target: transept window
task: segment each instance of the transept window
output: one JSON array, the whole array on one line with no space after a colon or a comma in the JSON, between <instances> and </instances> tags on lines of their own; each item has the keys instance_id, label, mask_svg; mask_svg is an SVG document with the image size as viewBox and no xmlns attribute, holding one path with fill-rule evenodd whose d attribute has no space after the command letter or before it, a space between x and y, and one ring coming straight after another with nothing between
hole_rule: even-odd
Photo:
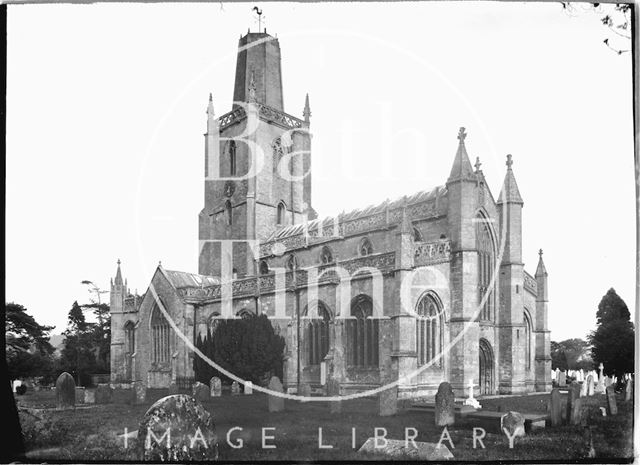
<instances>
[{"instance_id":1,"label":"transept window","mask_svg":"<svg viewBox=\"0 0 640 465\"><path fill-rule=\"evenodd\" d=\"M443 325L442 310L437 300L430 292L422 296L417 305L416 311L417 317L416 336L417 344L418 366L424 365L440 354L442 349L442 334ZM440 367L442 358L439 358L433 365Z\"/></svg>"},{"instance_id":2,"label":"transept window","mask_svg":"<svg viewBox=\"0 0 640 465\"><path fill-rule=\"evenodd\" d=\"M494 317L495 297L493 288L491 284L495 268L495 255L492 237L487 219L480 214L477 218L476 229L476 245L478 252L478 287L479 291L478 300L478 305L485 301L480 310L480 320L486 320L491 321Z\"/></svg>"},{"instance_id":3,"label":"transept window","mask_svg":"<svg viewBox=\"0 0 640 465\"><path fill-rule=\"evenodd\" d=\"M169 363L171 351L170 346L170 326L156 303L152 314L151 325L152 353L152 360L156 363Z\"/></svg>"},{"instance_id":4,"label":"transept window","mask_svg":"<svg viewBox=\"0 0 640 465\"><path fill-rule=\"evenodd\" d=\"M346 321L348 340L348 360L350 366L363 367L378 367L378 344L379 329L378 320L371 318L373 308L371 298L361 294L352 301L351 308L351 318Z\"/></svg>"},{"instance_id":5,"label":"transept window","mask_svg":"<svg viewBox=\"0 0 640 465\"><path fill-rule=\"evenodd\" d=\"M525 327L524 331L525 341L525 359L526 369L529 370L531 369L531 337L532 327L530 318L526 311L524 313L524 321Z\"/></svg>"}]
</instances>

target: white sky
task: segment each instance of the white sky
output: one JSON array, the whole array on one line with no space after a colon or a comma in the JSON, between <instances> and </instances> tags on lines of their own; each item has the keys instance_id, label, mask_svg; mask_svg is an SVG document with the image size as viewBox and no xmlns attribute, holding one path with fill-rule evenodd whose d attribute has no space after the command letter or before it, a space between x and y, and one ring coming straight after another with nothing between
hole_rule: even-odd
<instances>
[{"instance_id":1,"label":"white sky","mask_svg":"<svg viewBox=\"0 0 640 465\"><path fill-rule=\"evenodd\" d=\"M527 271L535 273L538 249L542 247L550 281L550 327L553 341L584 336L594 328L597 305L607 289L613 286L631 308L634 297L635 249L631 54L616 55L601 42L608 36L597 15L578 8L579 14L568 16L558 3L530 4L468 2L384 3L261 4L269 33L278 35L281 43L285 110L301 117L305 93L309 91L312 111L314 208L324 216L445 184L456 148L458 127L467 127L467 147L473 164L477 155L496 198L505 172L505 154L513 153L515 173L524 202L523 257ZM63 331L72 301L88 302L89 294L79 281L87 278L107 290L119 257L131 289L144 292L159 259L166 268L197 272L197 214L203 206L203 138L208 93L212 91L218 116L230 109L238 37L256 26L248 4L181 4L9 5L8 12L6 300L24 304L40 323L57 325L55 333ZM392 159L392 169L384 169L384 158Z\"/></svg>"}]
</instances>

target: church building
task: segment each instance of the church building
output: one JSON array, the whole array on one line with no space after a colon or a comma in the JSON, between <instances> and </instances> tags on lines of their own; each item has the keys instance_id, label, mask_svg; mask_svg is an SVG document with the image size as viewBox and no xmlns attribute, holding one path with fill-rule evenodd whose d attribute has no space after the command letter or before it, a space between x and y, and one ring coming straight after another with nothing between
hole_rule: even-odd
<instances>
[{"instance_id":1,"label":"church building","mask_svg":"<svg viewBox=\"0 0 640 465\"><path fill-rule=\"evenodd\" d=\"M279 41L265 32L249 33L239 39L233 106L230 112L216 118L211 95L208 102L204 157L204 206L198 217L200 252L197 273L168 270L159 264L144 295L131 295L119 264L111 286L111 382L118 383L142 382L150 388L190 385L194 378L194 355L185 341L194 342L220 319L266 314L286 343L282 384L292 393L303 382L319 390L329 377L339 383L341 395L369 390L396 380L399 399L433 395L442 381L449 381L458 397L466 394L471 383L476 395L509 394L551 390L550 332L548 328L547 273L540 250L535 276L525 272L521 248L523 200L518 188L511 155L507 155L502 189L496 200L488 186L478 161L472 166L465 144L467 135L463 127L458 132L450 174L443 184L373 206L320 219L312 206L311 112L307 95L301 119L284 111Z\"/></svg>"}]
</instances>

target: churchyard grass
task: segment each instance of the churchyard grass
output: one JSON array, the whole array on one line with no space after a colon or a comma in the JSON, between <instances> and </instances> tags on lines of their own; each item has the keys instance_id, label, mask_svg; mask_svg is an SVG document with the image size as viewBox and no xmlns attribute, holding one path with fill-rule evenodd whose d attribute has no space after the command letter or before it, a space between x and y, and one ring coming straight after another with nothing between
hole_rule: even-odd
<instances>
[{"instance_id":1,"label":"churchyard grass","mask_svg":"<svg viewBox=\"0 0 640 465\"><path fill-rule=\"evenodd\" d=\"M405 439L405 428L417 428L417 441L438 442L443 428L435 426L433 413L401 409L396 416L382 417L377 416L377 401L369 398L343 402L342 414L331 414L326 403L286 401L286 412L268 413L266 396L255 392L252 396L224 396L207 399L203 404L213 416L219 440L221 460L357 460L377 458L356 453L352 448L352 427L356 427L356 449L373 436L375 427L386 428L388 439ZM30 460L60 459L67 460L138 460L134 439L129 440L128 449L124 449L124 440L118 437L127 428L129 432L136 431L140 420L151 404L167 392L150 390L146 404L139 405L116 404L88 405L78 404L75 410L39 409L43 407L55 407L54 391L42 391L19 396L19 405L34 408L37 414L43 413L51 419L47 427L59 432L49 437L31 438L27 445ZM585 458L589 450L589 434L583 426L563 426L536 431L516 440L514 448L510 450L507 438L503 435L487 433L483 440L485 448L473 448L473 420L456 418L456 424L447 428L455 446L452 450L447 439L442 443L449 446L456 460L556 460ZM607 403L604 394L587 398L591 435L597 458L624 458L632 455L632 402L625 402L623 396L618 395L619 415L602 417L599 408ZM484 407L491 410L545 413L547 395L480 400ZM227 432L234 427L240 427L244 430L231 433L231 441L237 444L239 437L244 441L243 448L233 449L226 441ZM262 427L276 430L267 430L266 436L275 436L266 443L276 445L275 449L262 449ZM318 427L322 427L323 445L332 445L334 449L318 449Z\"/></svg>"}]
</instances>

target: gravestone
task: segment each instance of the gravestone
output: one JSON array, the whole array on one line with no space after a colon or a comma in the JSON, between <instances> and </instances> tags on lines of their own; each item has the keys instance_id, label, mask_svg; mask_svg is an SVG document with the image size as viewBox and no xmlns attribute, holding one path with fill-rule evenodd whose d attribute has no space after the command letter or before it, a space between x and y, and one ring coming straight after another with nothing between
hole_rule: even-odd
<instances>
[{"instance_id":1,"label":"gravestone","mask_svg":"<svg viewBox=\"0 0 640 465\"><path fill-rule=\"evenodd\" d=\"M95 404L107 404L112 402L113 390L109 384L105 383L98 383L95 393Z\"/></svg>"},{"instance_id":2,"label":"gravestone","mask_svg":"<svg viewBox=\"0 0 640 465\"><path fill-rule=\"evenodd\" d=\"M210 390L208 386L200 382L196 382L192 388L192 394L195 399L200 402L207 401L210 396Z\"/></svg>"},{"instance_id":3,"label":"gravestone","mask_svg":"<svg viewBox=\"0 0 640 465\"><path fill-rule=\"evenodd\" d=\"M311 387L309 384L305 383L301 383L299 386L297 395L303 397L311 397Z\"/></svg>"},{"instance_id":4,"label":"gravestone","mask_svg":"<svg viewBox=\"0 0 640 465\"><path fill-rule=\"evenodd\" d=\"M218 460L218 446L213 419L201 403L192 397L185 395L172 395L163 398L154 403L145 414L139 426L137 438L140 457L143 461L187 461Z\"/></svg>"},{"instance_id":5,"label":"gravestone","mask_svg":"<svg viewBox=\"0 0 640 465\"><path fill-rule=\"evenodd\" d=\"M562 387L566 386L566 373L563 371L562 370L559 374L558 384L561 388Z\"/></svg>"},{"instance_id":6,"label":"gravestone","mask_svg":"<svg viewBox=\"0 0 640 465\"><path fill-rule=\"evenodd\" d=\"M391 416L397 414L398 409L398 405L397 386L393 385L385 389L379 393L378 401L379 405L379 416Z\"/></svg>"},{"instance_id":7,"label":"gravestone","mask_svg":"<svg viewBox=\"0 0 640 465\"><path fill-rule=\"evenodd\" d=\"M580 397L585 397L587 394L587 382L585 381L581 382Z\"/></svg>"},{"instance_id":8,"label":"gravestone","mask_svg":"<svg viewBox=\"0 0 640 465\"><path fill-rule=\"evenodd\" d=\"M553 426L558 426L562 424L561 398L560 390L557 388L553 388L550 395L550 408L551 422Z\"/></svg>"},{"instance_id":9,"label":"gravestone","mask_svg":"<svg viewBox=\"0 0 640 465\"><path fill-rule=\"evenodd\" d=\"M250 381L246 381L244 385L244 394L247 395L251 395L253 392L253 383Z\"/></svg>"},{"instance_id":10,"label":"gravestone","mask_svg":"<svg viewBox=\"0 0 640 465\"><path fill-rule=\"evenodd\" d=\"M633 386L631 378L626 379L625 394L625 401L630 401L633 395Z\"/></svg>"},{"instance_id":11,"label":"gravestone","mask_svg":"<svg viewBox=\"0 0 640 465\"><path fill-rule=\"evenodd\" d=\"M610 415L617 415L618 412L616 400L615 393L613 386L608 386L606 389L607 402L608 412Z\"/></svg>"},{"instance_id":12,"label":"gravestone","mask_svg":"<svg viewBox=\"0 0 640 465\"><path fill-rule=\"evenodd\" d=\"M582 404L584 399L580 397L574 400L568 419L569 424L574 425L580 425L582 422Z\"/></svg>"},{"instance_id":13,"label":"gravestone","mask_svg":"<svg viewBox=\"0 0 640 465\"><path fill-rule=\"evenodd\" d=\"M240 387L238 382L234 380L231 386L231 394L234 395L239 395L240 393Z\"/></svg>"},{"instance_id":14,"label":"gravestone","mask_svg":"<svg viewBox=\"0 0 640 465\"><path fill-rule=\"evenodd\" d=\"M606 376L604 379L604 384L605 388L611 386L613 384L613 380L612 379L610 376Z\"/></svg>"},{"instance_id":15,"label":"gravestone","mask_svg":"<svg viewBox=\"0 0 640 465\"><path fill-rule=\"evenodd\" d=\"M86 390L85 391L85 403L88 404L95 404L95 390L93 389L88 389Z\"/></svg>"},{"instance_id":16,"label":"gravestone","mask_svg":"<svg viewBox=\"0 0 640 465\"><path fill-rule=\"evenodd\" d=\"M58 408L69 408L75 406L75 382L72 376L68 372L64 372L57 378L55 388Z\"/></svg>"},{"instance_id":17,"label":"gravestone","mask_svg":"<svg viewBox=\"0 0 640 465\"><path fill-rule=\"evenodd\" d=\"M592 376L591 374L587 376L587 395L589 396L593 396L595 391L594 388L594 381L593 374Z\"/></svg>"},{"instance_id":18,"label":"gravestone","mask_svg":"<svg viewBox=\"0 0 640 465\"><path fill-rule=\"evenodd\" d=\"M146 402L146 398L147 392L146 386L140 381L133 382L133 400L134 404L142 404Z\"/></svg>"},{"instance_id":19,"label":"gravestone","mask_svg":"<svg viewBox=\"0 0 640 465\"><path fill-rule=\"evenodd\" d=\"M441 382L435 397L435 422L436 426L441 426L452 425L455 423L454 412L454 408L455 396L451 386L448 382Z\"/></svg>"},{"instance_id":20,"label":"gravestone","mask_svg":"<svg viewBox=\"0 0 640 465\"><path fill-rule=\"evenodd\" d=\"M221 382L220 378L214 376L214 377L211 378L210 383L210 396L213 397L217 397L221 396L222 389Z\"/></svg>"},{"instance_id":21,"label":"gravestone","mask_svg":"<svg viewBox=\"0 0 640 465\"><path fill-rule=\"evenodd\" d=\"M576 400L580 397L580 385L576 382L572 382L569 387L568 395L567 400L567 412L566 417L567 421L570 421L576 404Z\"/></svg>"},{"instance_id":22,"label":"gravestone","mask_svg":"<svg viewBox=\"0 0 640 465\"><path fill-rule=\"evenodd\" d=\"M285 401L284 397L276 396L268 393L268 408L269 412L279 412L284 411L285 405ZM277 376L272 376L270 380L268 385L268 389L276 393L283 393L283 388L282 384L280 380Z\"/></svg>"},{"instance_id":23,"label":"gravestone","mask_svg":"<svg viewBox=\"0 0 640 465\"><path fill-rule=\"evenodd\" d=\"M523 415L518 412L510 411L501 417L500 427L503 432L507 432L510 437L525 437L525 419Z\"/></svg>"},{"instance_id":24,"label":"gravestone","mask_svg":"<svg viewBox=\"0 0 640 465\"><path fill-rule=\"evenodd\" d=\"M75 391L75 395L76 403L85 403L85 388L83 387L76 387Z\"/></svg>"},{"instance_id":25,"label":"gravestone","mask_svg":"<svg viewBox=\"0 0 640 465\"><path fill-rule=\"evenodd\" d=\"M378 456L388 459L402 459L414 461L416 460L427 461L443 461L453 459L453 455L446 445L446 441L438 447L438 443L421 442L415 441L415 446L409 441L393 439L386 439L386 445L383 447L376 447L376 438L370 436L358 451L359 454L364 454Z\"/></svg>"},{"instance_id":26,"label":"gravestone","mask_svg":"<svg viewBox=\"0 0 640 465\"><path fill-rule=\"evenodd\" d=\"M332 378L327 381L326 387L327 385L327 395L331 397L336 397L340 396L340 384L336 379ZM342 401L338 400L339 401L332 401L328 402L329 408L331 414L337 414L341 413L342 409Z\"/></svg>"}]
</instances>

